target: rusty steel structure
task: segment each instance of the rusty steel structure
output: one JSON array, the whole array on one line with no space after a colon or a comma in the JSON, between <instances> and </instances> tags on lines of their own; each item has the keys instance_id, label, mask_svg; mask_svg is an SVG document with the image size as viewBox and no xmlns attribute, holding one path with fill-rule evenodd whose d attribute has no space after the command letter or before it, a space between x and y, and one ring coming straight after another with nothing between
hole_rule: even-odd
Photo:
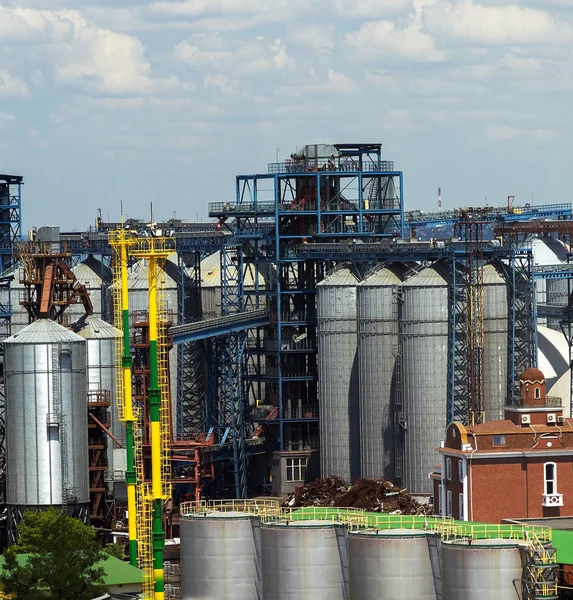
<instances>
[{"instance_id":1,"label":"rusty steel structure","mask_svg":"<svg viewBox=\"0 0 573 600\"><path fill-rule=\"evenodd\" d=\"M24 287L23 296L20 300L20 304L26 309L30 323L42 318L53 320L64 325L64 312L70 305L82 303L87 315L93 314L93 307L87 291L84 285L78 282L71 268L72 253L68 252L65 246L44 242L23 242L17 245L16 256L22 266L20 278L20 282Z\"/></svg>"}]
</instances>

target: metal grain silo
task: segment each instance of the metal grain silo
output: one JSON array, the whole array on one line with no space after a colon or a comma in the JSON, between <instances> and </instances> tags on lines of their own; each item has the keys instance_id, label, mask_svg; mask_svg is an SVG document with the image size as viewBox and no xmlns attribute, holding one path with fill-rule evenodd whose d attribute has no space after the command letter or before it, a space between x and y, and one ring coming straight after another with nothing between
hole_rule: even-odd
<instances>
[{"instance_id":1,"label":"metal grain silo","mask_svg":"<svg viewBox=\"0 0 573 600\"><path fill-rule=\"evenodd\" d=\"M398 530L367 531L348 533L349 600L436 600L436 587L439 577L435 583L428 541L429 537L436 538L420 531Z\"/></svg>"},{"instance_id":2,"label":"metal grain silo","mask_svg":"<svg viewBox=\"0 0 573 600\"><path fill-rule=\"evenodd\" d=\"M263 600L342 600L344 593L344 587L341 562L335 527L322 521L314 521L310 520L270 524L261 526L261 542L263 593Z\"/></svg>"},{"instance_id":3,"label":"metal grain silo","mask_svg":"<svg viewBox=\"0 0 573 600\"><path fill-rule=\"evenodd\" d=\"M485 539L468 541L446 542L442 545L443 600L520 600L523 574L522 559L519 546L515 542L508 540Z\"/></svg>"},{"instance_id":4,"label":"metal grain silo","mask_svg":"<svg viewBox=\"0 0 573 600\"><path fill-rule=\"evenodd\" d=\"M403 295L400 337L403 368L403 403L404 415L401 421L404 432L404 448L402 485L412 493L431 494L432 485L428 477L436 460L435 448L439 447L446 425L448 355L448 286L445 265L437 264L421 271L403 284Z\"/></svg>"},{"instance_id":5,"label":"metal grain silo","mask_svg":"<svg viewBox=\"0 0 573 600\"><path fill-rule=\"evenodd\" d=\"M568 281L565 279L549 279L545 281L546 289L546 303L559 306L567 306L569 298L569 292ZM547 318L547 326L553 329L561 332L561 328L559 323L559 319L551 318ZM573 293L573 285L571 285L571 290Z\"/></svg>"},{"instance_id":6,"label":"metal grain silo","mask_svg":"<svg viewBox=\"0 0 573 600\"><path fill-rule=\"evenodd\" d=\"M347 481L352 481L358 477L360 472L360 429L358 399L357 320L356 293L357 280L350 270L343 268L334 272L317 285L317 319L319 386L320 448L322 476L338 476Z\"/></svg>"},{"instance_id":7,"label":"metal grain silo","mask_svg":"<svg viewBox=\"0 0 573 600\"><path fill-rule=\"evenodd\" d=\"M107 454L108 468L106 479L110 484L117 483L116 496L124 496L126 461L126 454L125 445L126 439L125 426L119 420L116 398L116 381L117 369L115 348L116 340L122 336L122 332L110 324L95 316L91 315L84 318L74 324L73 329L78 335L86 340L88 400L101 398L109 400L110 428L111 433L121 446L111 439L108 440L108 450Z\"/></svg>"},{"instance_id":8,"label":"metal grain silo","mask_svg":"<svg viewBox=\"0 0 573 600\"><path fill-rule=\"evenodd\" d=\"M260 600L261 596L257 547L259 543L260 528L258 519L246 513L236 512L208 512L180 518L181 567L182 571L182 600Z\"/></svg>"},{"instance_id":9,"label":"metal grain silo","mask_svg":"<svg viewBox=\"0 0 573 600\"><path fill-rule=\"evenodd\" d=\"M15 514L22 510L53 505L66 505L72 513L83 514L89 502L87 425L86 346L83 338L50 320L37 320L4 342L4 360L6 415L7 502Z\"/></svg>"},{"instance_id":10,"label":"metal grain silo","mask_svg":"<svg viewBox=\"0 0 573 600\"><path fill-rule=\"evenodd\" d=\"M508 301L507 284L493 264L486 264L483 269L484 294L483 299L484 321L484 405L485 417L487 421L503 419L503 408L506 404L507 388L508 311Z\"/></svg>"},{"instance_id":11,"label":"metal grain silo","mask_svg":"<svg viewBox=\"0 0 573 600\"><path fill-rule=\"evenodd\" d=\"M111 313L107 314L109 307L106 302L109 292L108 292L112 277L111 269L101 261L91 255L83 261L78 264L72 269L78 282L84 285L89 294L93 307L93 311L96 316L113 320L113 316ZM84 315L84 310L82 304L74 304L69 307L66 312L67 317L71 323Z\"/></svg>"},{"instance_id":12,"label":"metal grain silo","mask_svg":"<svg viewBox=\"0 0 573 600\"><path fill-rule=\"evenodd\" d=\"M361 476L371 478L385 477L395 480L395 427L396 355L398 347L398 286L401 285L405 266L393 265L375 272L360 283L357 288L358 346L359 365L360 435Z\"/></svg>"}]
</instances>

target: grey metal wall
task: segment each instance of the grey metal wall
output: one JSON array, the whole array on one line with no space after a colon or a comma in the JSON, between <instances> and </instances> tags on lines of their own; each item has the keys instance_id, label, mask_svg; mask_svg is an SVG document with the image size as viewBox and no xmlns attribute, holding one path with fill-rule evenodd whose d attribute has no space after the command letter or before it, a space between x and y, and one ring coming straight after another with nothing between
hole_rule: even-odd
<instances>
[{"instance_id":1,"label":"grey metal wall","mask_svg":"<svg viewBox=\"0 0 573 600\"><path fill-rule=\"evenodd\" d=\"M395 530L391 531L372 531L348 534L349 585L349 600L436 600L436 591L427 537L424 533L407 530Z\"/></svg>"},{"instance_id":2,"label":"grey metal wall","mask_svg":"<svg viewBox=\"0 0 573 600\"><path fill-rule=\"evenodd\" d=\"M341 269L326 278L317 285L317 319L319 382L319 403L321 472L322 476L338 476L347 481L352 481L358 477L360 472L360 456L358 388L356 277L347 269Z\"/></svg>"},{"instance_id":3,"label":"grey metal wall","mask_svg":"<svg viewBox=\"0 0 573 600\"><path fill-rule=\"evenodd\" d=\"M568 303L569 292L568 294L568 282L564 279L550 279L546 281L546 302L549 304L554 304L562 306L566 306ZM558 331L561 331L558 319L547 319L547 326ZM573 291L573 284L570 289Z\"/></svg>"},{"instance_id":4,"label":"grey metal wall","mask_svg":"<svg viewBox=\"0 0 573 600\"><path fill-rule=\"evenodd\" d=\"M125 482L126 456L125 443L126 439L125 426L119 420L116 396L116 378L118 367L115 356L115 349L116 339L122 336L121 332L113 326L99 318L92 315L75 324L74 329L78 335L86 340L87 358L87 379L88 391L101 392L105 391L109 392L110 406L109 410L110 418L110 432L121 443L121 448L109 437L107 450L108 468L106 478L109 482L118 481L122 486Z\"/></svg>"},{"instance_id":5,"label":"grey metal wall","mask_svg":"<svg viewBox=\"0 0 573 600\"><path fill-rule=\"evenodd\" d=\"M521 580L523 576L522 560L519 547L505 540L473 540L471 545L461 543L444 543L442 547L443 582L443 600L519 600L521 596Z\"/></svg>"},{"instance_id":6,"label":"grey metal wall","mask_svg":"<svg viewBox=\"0 0 573 600\"><path fill-rule=\"evenodd\" d=\"M403 296L400 338L403 364L404 432L403 484L411 493L432 493L432 486L428 476L436 460L435 448L439 446L446 426L448 336L448 293L446 275L440 264L423 270L403 284Z\"/></svg>"},{"instance_id":7,"label":"grey metal wall","mask_svg":"<svg viewBox=\"0 0 573 600\"><path fill-rule=\"evenodd\" d=\"M395 480L395 404L396 376L395 369L398 344L398 307L397 290L402 281L404 267L396 265L389 268L384 268L366 278L357 286L358 348L359 363L360 437L361 474L364 477L375 478L383 476Z\"/></svg>"},{"instance_id":8,"label":"grey metal wall","mask_svg":"<svg viewBox=\"0 0 573 600\"><path fill-rule=\"evenodd\" d=\"M69 504L89 503L86 385L86 353L85 340L52 321L38 320L4 342L5 363L6 426L7 504L22 506L61 505L63 498L63 476L66 469L68 494L75 497L76 501L68 500ZM57 412L62 413L59 419L52 415Z\"/></svg>"},{"instance_id":9,"label":"grey metal wall","mask_svg":"<svg viewBox=\"0 0 573 600\"><path fill-rule=\"evenodd\" d=\"M260 568L257 557L255 536L260 529L253 527L255 519L246 515L215 514L206 516L181 517L180 522L181 561L182 575L182 600L261 600L260 587L258 583L258 573Z\"/></svg>"},{"instance_id":10,"label":"grey metal wall","mask_svg":"<svg viewBox=\"0 0 573 600\"><path fill-rule=\"evenodd\" d=\"M308 521L276 525L263 525L261 529L261 541L263 592L263 600L343 600L344 589L340 557L335 529L319 521Z\"/></svg>"},{"instance_id":11,"label":"grey metal wall","mask_svg":"<svg viewBox=\"0 0 573 600\"><path fill-rule=\"evenodd\" d=\"M483 272L484 296L483 302L484 316L484 403L485 417L487 421L503 419L503 408L506 404L507 386L508 318L508 306L507 285L493 264L484 265Z\"/></svg>"}]
</instances>

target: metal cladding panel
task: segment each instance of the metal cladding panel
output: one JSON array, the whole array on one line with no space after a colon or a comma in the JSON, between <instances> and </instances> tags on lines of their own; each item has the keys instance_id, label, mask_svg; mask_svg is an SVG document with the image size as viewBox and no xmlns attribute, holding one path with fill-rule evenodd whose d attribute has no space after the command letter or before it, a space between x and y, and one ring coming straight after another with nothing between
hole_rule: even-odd
<instances>
[{"instance_id":1,"label":"metal cladding panel","mask_svg":"<svg viewBox=\"0 0 573 600\"><path fill-rule=\"evenodd\" d=\"M182 572L182 600L256 600L260 597L257 591L257 574L258 570L252 520L248 518L208 517L193 517L180 519L181 566Z\"/></svg>"},{"instance_id":2,"label":"metal cladding panel","mask_svg":"<svg viewBox=\"0 0 573 600\"><path fill-rule=\"evenodd\" d=\"M342 570L336 535L333 527L292 524L288 526L263 526L261 532L262 550L263 600L342 600L344 595Z\"/></svg>"},{"instance_id":3,"label":"metal cladding panel","mask_svg":"<svg viewBox=\"0 0 573 600\"><path fill-rule=\"evenodd\" d=\"M483 272L484 292L483 306L484 312L484 403L485 417L487 421L503 419L503 408L506 403L508 332L508 292L506 283L493 265L485 265Z\"/></svg>"},{"instance_id":4,"label":"metal cladding panel","mask_svg":"<svg viewBox=\"0 0 573 600\"><path fill-rule=\"evenodd\" d=\"M521 581L523 577L522 559L519 548L504 546L494 547L490 546L486 547L442 544L443 600L517 600L521 598Z\"/></svg>"},{"instance_id":5,"label":"metal cladding panel","mask_svg":"<svg viewBox=\"0 0 573 600\"><path fill-rule=\"evenodd\" d=\"M404 283L400 339L403 364L404 448L402 483L412 493L432 493L432 484L428 477L436 461L435 449L439 446L446 426L448 346L448 290L446 281L435 268L427 268Z\"/></svg>"},{"instance_id":6,"label":"metal cladding panel","mask_svg":"<svg viewBox=\"0 0 573 600\"><path fill-rule=\"evenodd\" d=\"M396 382L395 377L395 366L398 343L398 311L397 286L401 284L400 271L385 269L375 273L358 285L357 293L359 377L360 419L360 438L361 476L371 478L386 477L393 480L395 476L395 414L394 395Z\"/></svg>"},{"instance_id":7,"label":"metal cladding panel","mask_svg":"<svg viewBox=\"0 0 573 600\"><path fill-rule=\"evenodd\" d=\"M88 391L108 391L110 402L109 412L110 416L110 433L125 447L126 436L125 427L119 420L116 398L116 378L117 366L115 362L115 349L116 339L121 336L121 331L109 324L94 316L89 316L85 321L86 327L78 331L78 335L86 339L87 347L87 381ZM117 470L121 470L121 465L116 466L113 459L119 455L113 452L117 447L113 440L108 439L108 455L109 473L113 474Z\"/></svg>"},{"instance_id":8,"label":"metal cladding panel","mask_svg":"<svg viewBox=\"0 0 573 600\"><path fill-rule=\"evenodd\" d=\"M564 279L545 280L546 288L546 302L549 304L554 304L564 306L568 305L568 299L569 295L568 290L568 281ZM547 319L547 324L550 328L561 332L561 328L558 319ZM573 284L570 289L573 291Z\"/></svg>"},{"instance_id":9,"label":"metal cladding panel","mask_svg":"<svg viewBox=\"0 0 573 600\"><path fill-rule=\"evenodd\" d=\"M358 399L357 315L356 308L356 279L349 270L343 269L328 277L317 286L317 319L319 378L319 399L321 472L323 476L338 476L347 481L352 481L359 477L360 465L360 453Z\"/></svg>"},{"instance_id":10,"label":"metal cladding panel","mask_svg":"<svg viewBox=\"0 0 573 600\"><path fill-rule=\"evenodd\" d=\"M379 534L348 534L349 562L349 600L436 600L435 586L427 538L423 535L401 535L398 531L389 535Z\"/></svg>"},{"instance_id":11,"label":"metal cladding panel","mask_svg":"<svg viewBox=\"0 0 573 600\"><path fill-rule=\"evenodd\" d=\"M80 338L66 342L46 343L18 343L19 336L5 344L7 503L17 505L62 505L63 472L62 459L67 461L67 486L78 503L89 502L86 392L86 357L85 342ZM54 413L54 381L58 384L62 419L58 427L48 427L49 415ZM58 373L53 373L53 353L57 353ZM62 441L65 437L66 445L62 449Z\"/></svg>"}]
</instances>

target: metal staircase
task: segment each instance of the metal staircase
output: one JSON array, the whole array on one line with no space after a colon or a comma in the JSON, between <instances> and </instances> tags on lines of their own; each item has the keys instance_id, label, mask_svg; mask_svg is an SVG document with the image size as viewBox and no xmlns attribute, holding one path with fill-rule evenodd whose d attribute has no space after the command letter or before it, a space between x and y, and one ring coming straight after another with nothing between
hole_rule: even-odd
<instances>
[{"instance_id":1,"label":"metal staircase","mask_svg":"<svg viewBox=\"0 0 573 600\"><path fill-rule=\"evenodd\" d=\"M557 580L557 563L556 550L552 545L550 541L542 541L537 535L535 531L529 531L526 537L527 544L525 548L525 562L523 584L523 596L524 600L542 600L558 599Z\"/></svg>"}]
</instances>

